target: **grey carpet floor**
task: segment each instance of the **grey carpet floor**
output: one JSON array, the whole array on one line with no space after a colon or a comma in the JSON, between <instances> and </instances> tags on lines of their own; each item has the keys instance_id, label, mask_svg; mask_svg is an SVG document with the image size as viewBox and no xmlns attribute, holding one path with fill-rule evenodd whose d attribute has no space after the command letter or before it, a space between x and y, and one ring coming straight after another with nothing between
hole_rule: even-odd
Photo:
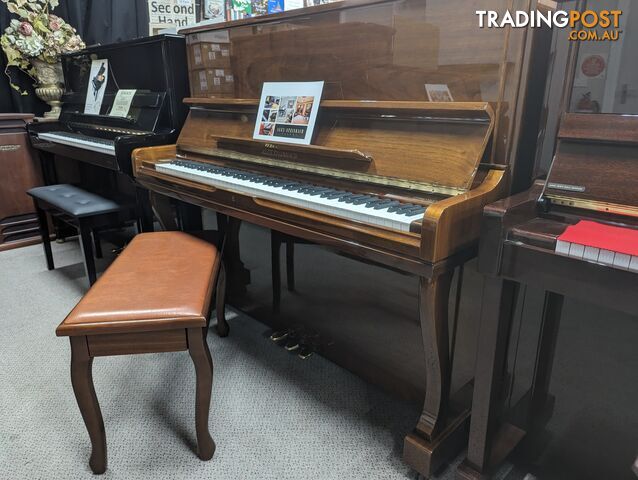
<instances>
[{"instance_id":1,"label":"grey carpet floor","mask_svg":"<svg viewBox=\"0 0 638 480\"><path fill-rule=\"evenodd\" d=\"M103 478L140 479L212 478L217 479L408 479L417 477L401 460L403 436L415 425L419 413L413 404L402 402L317 355L303 362L268 340L266 327L254 320L230 310L231 336L220 340L211 329L208 339L215 367L210 429L218 448L212 461L202 462L194 455L194 371L187 352L99 358L94 363L94 379L106 427L109 469ZM70 348L66 338L55 338L54 329L84 293L85 281L77 241L53 246L57 270L46 271L41 245L0 253L0 412L0 479L46 479L91 478L88 462L91 446L72 392L69 375ZM453 466L438 475L438 479L453 478ZM132 294L143 295L142 287L131 285ZM110 258L97 262L103 270Z\"/></svg>"}]
</instances>

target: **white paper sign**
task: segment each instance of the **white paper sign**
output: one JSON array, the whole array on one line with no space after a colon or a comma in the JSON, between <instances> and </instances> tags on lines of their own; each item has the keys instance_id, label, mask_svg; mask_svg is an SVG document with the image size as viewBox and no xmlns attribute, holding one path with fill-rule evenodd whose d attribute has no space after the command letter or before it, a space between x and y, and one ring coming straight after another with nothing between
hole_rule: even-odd
<instances>
[{"instance_id":1,"label":"white paper sign","mask_svg":"<svg viewBox=\"0 0 638 480\"><path fill-rule=\"evenodd\" d=\"M92 60L87 92L86 96L84 113L99 115L108 81L108 60L104 59Z\"/></svg>"},{"instance_id":2,"label":"white paper sign","mask_svg":"<svg viewBox=\"0 0 638 480\"><path fill-rule=\"evenodd\" d=\"M324 83L325 82L264 82L253 137L255 139L308 145L311 141Z\"/></svg>"},{"instance_id":3,"label":"white paper sign","mask_svg":"<svg viewBox=\"0 0 638 480\"><path fill-rule=\"evenodd\" d=\"M148 0L149 16L149 34L154 36L160 29L184 27L196 23L196 13L195 2L192 0Z\"/></svg>"},{"instance_id":4,"label":"white paper sign","mask_svg":"<svg viewBox=\"0 0 638 480\"><path fill-rule=\"evenodd\" d=\"M132 101L135 95L136 91L135 89L119 89L115 97L113 105L110 112L109 111L109 116L123 117L127 117L129 112Z\"/></svg>"}]
</instances>

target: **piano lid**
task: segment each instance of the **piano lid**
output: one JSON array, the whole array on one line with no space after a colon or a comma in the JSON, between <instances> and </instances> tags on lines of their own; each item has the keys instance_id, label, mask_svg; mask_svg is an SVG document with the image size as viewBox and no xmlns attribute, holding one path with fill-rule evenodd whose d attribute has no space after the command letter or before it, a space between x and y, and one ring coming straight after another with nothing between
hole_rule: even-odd
<instances>
[{"instance_id":1,"label":"piano lid","mask_svg":"<svg viewBox=\"0 0 638 480\"><path fill-rule=\"evenodd\" d=\"M480 102L440 102L344 101L325 100L321 102L312 145L291 145L253 140L252 136L257 113L257 100L237 99L187 99L192 108L177 144L179 151L203 154L240 162L259 164L320 175L420 191L453 195L465 192L470 189L489 142L494 124L492 108L489 104Z\"/></svg>"},{"instance_id":2,"label":"piano lid","mask_svg":"<svg viewBox=\"0 0 638 480\"><path fill-rule=\"evenodd\" d=\"M99 125L128 130L152 132L160 128L167 130L176 129L180 127L186 112L181 101L188 93L183 51L185 47L184 37L179 35L161 35L110 44L93 46L81 51L63 55L62 59L65 81L65 91L60 121L64 123L73 123L85 125ZM103 101L99 115L84 115L84 107L90 81L91 62L98 59L108 59L109 72ZM108 116L118 89L133 89L137 91L132 103L128 119Z\"/></svg>"},{"instance_id":3,"label":"piano lid","mask_svg":"<svg viewBox=\"0 0 638 480\"><path fill-rule=\"evenodd\" d=\"M494 110L494 141L487 146L487 162L510 165L528 153L516 150L523 123L528 83L529 47L543 29L480 28L475 9L468 9L466 0L346 0L282 13L216 24L180 29L186 36L192 98L259 99L263 82L324 80L323 100L392 101L421 103L450 99L456 102L489 102ZM487 7L499 11L512 8L511 0L490 0ZM535 0L525 0L517 3L520 10L547 8ZM466 188L468 176L461 181L454 181L449 185L454 188ZM535 81L542 97L543 82ZM440 86L439 92L449 90L450 96L435 93ZM444 178L430 178L434 182L443 182Z\"/></svg>"},{"instance_id":4,"label":"piano lid","mask_svg":"<svg viewBox=\"0 0 638 480\"><path fill-rule=\"evenodd\" d=\"M547 180L543 195L556 204L596 211L638 217L638 190L635 183L638 178L638 115L592 114L567 113L562 117L555 156Z\"/></svg>"}]
</instances>

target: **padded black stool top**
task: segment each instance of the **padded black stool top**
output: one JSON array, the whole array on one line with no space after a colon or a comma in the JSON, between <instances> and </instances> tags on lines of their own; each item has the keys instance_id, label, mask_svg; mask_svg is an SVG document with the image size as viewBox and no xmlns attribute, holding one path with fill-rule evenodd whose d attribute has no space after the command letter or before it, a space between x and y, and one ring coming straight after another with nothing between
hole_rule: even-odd
<instances>
[{"instance_id":1,"label":"padded black stool top","mask_svg":"<svg viewBox=\"0 0 638 480\"><path fill-rule=\"evenodd\" d=\"M113 212L121 210L123 206L111 200L81 189L72 185L66 184L59 184L32 188L26 192L36 199L42 200L75 217L82 217Z\"/></svg>"}]
</instances>

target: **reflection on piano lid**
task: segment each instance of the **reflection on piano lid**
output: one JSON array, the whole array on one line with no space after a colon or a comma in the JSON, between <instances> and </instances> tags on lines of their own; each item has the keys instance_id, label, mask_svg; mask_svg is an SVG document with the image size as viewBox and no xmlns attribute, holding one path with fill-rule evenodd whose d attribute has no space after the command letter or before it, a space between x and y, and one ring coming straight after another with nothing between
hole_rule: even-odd
<instances>
[{"instance_id":1,"label":"reflection on piano lid","mask_svg":"<svg viewBox=\"0 0 638 480\"><path fill-rule=\"evenodd\" d=\"M62 62L65 78L62 112L57 122L35 123L29 127L32 143L36 148L124 173L131 174L130 157L131 151L139 146L167 143L175 139L187 112L181 101L188 93L184 37L175 35L163 35L107 45L100 45L62 56ZM106 59L109 63L109 74L103 101L99 115L84 114L84 107L90 81L90 67L93 59ZM121 89L136 89L127 117L109 116L117 93Z\"/></svg>"}]
</instances>

